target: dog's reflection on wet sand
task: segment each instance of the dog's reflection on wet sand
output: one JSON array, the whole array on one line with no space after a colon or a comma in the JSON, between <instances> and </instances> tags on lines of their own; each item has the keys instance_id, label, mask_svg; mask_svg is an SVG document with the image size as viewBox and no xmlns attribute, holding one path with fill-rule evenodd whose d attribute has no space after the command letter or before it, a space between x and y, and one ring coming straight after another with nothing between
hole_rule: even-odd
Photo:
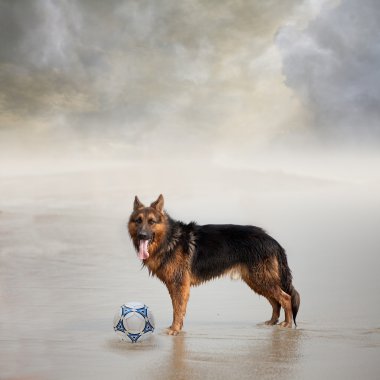
<instances>
[{"instance_id":1,"label":"dog's reflection on wet sand","mask_svg":"<svg viewBox=\"0 0 380 380\"><path fill-rule=\"evenodd\" d=\"M274 378L280 375L282 379L292 378L299 358L303 334L302 330L286 330L277 326L272 327L258 326L258 328L250 331L251 337L240 336L235 338L233 329L229 329L228 333L220 337L215 336L214 330L212 336L191 334L184 333L170 339L170 349L164 361L158 370L151 373L154 378L160 378L188 380L208 378L247 378L254 375L260 378Z\"/></svg>"}]
</instances>

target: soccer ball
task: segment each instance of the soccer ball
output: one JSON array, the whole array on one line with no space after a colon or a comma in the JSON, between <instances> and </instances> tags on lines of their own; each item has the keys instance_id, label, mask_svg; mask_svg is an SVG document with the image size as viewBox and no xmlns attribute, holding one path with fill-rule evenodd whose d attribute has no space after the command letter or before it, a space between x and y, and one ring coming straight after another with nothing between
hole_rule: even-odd
<instances>
[{"instance_id":1,"label":"soccer ball","mask_svg":"<svg viewBox=\"0 0 380 380\"><path fill-rule=\"evenodd\" d=\"M134 343L143 341L151 336L155 327L154 317L149 308L145 304L137 302L130 302L121 306L115 315L113 323L114 330L116 333L122 340Z\"/></svg>"}]
</instances>

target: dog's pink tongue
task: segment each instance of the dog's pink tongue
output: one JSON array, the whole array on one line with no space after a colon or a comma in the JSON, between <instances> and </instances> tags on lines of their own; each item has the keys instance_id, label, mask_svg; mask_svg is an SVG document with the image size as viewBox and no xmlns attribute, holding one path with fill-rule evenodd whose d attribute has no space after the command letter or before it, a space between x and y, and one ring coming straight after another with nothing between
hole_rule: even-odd
<instances>
[{"instance_id":1,"label":"dog's pink tongue","mask_svg":"<svg viewBox=\"0 0 380 380\"><path fill-rule=\"evenodd\" d=\"M142 260L146 259L149 257L148 248L148 244L149 240L140 240L139 246L139 250L138 255L139 259Z\"/></svg>"}]
</instances>

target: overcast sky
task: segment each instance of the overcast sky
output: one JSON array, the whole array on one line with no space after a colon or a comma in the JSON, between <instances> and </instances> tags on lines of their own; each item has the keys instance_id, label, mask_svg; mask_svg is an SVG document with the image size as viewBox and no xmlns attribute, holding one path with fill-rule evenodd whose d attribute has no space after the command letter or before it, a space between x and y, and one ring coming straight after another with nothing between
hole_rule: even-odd
<instances>
[{"instance_id":1,"label":"overcast sky","mask_svg":"<svg viewBox=\"0 0 380 380\"><path fill-rule=\"evenodd\" d=\"M202 154L220 151L248 151L253 147L268 144L288 144L300 138L334 141L350 140L377 142L380 137L380 8L376 0L360 0L203 1L178 1L174 0L146 1L0 0L0 120L1 144L16 148L26 143L44 149L66 144L73 150L113 151L119 154L136 154L142 149L181 152L197 150Z\"/></svg>"}]
</instances>

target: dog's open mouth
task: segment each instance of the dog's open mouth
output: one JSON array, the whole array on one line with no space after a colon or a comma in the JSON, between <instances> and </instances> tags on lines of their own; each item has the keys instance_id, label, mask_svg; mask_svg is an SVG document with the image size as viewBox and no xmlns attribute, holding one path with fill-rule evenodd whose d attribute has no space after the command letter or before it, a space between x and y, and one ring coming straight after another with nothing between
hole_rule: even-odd
<instances>
[{"instance_id":1,"label":"dog's open mouth","mask_svg":"<svg viewBox=\"0 0 380 380\"><path fill-rule=\"evenodd\" d=\"M148 258L149 256L148 248L152 241L153 240L150 239L146 240L140 240L139 242L139 246L138 257L140 260L144 260Z\"/></svg>"}]
</instances>

